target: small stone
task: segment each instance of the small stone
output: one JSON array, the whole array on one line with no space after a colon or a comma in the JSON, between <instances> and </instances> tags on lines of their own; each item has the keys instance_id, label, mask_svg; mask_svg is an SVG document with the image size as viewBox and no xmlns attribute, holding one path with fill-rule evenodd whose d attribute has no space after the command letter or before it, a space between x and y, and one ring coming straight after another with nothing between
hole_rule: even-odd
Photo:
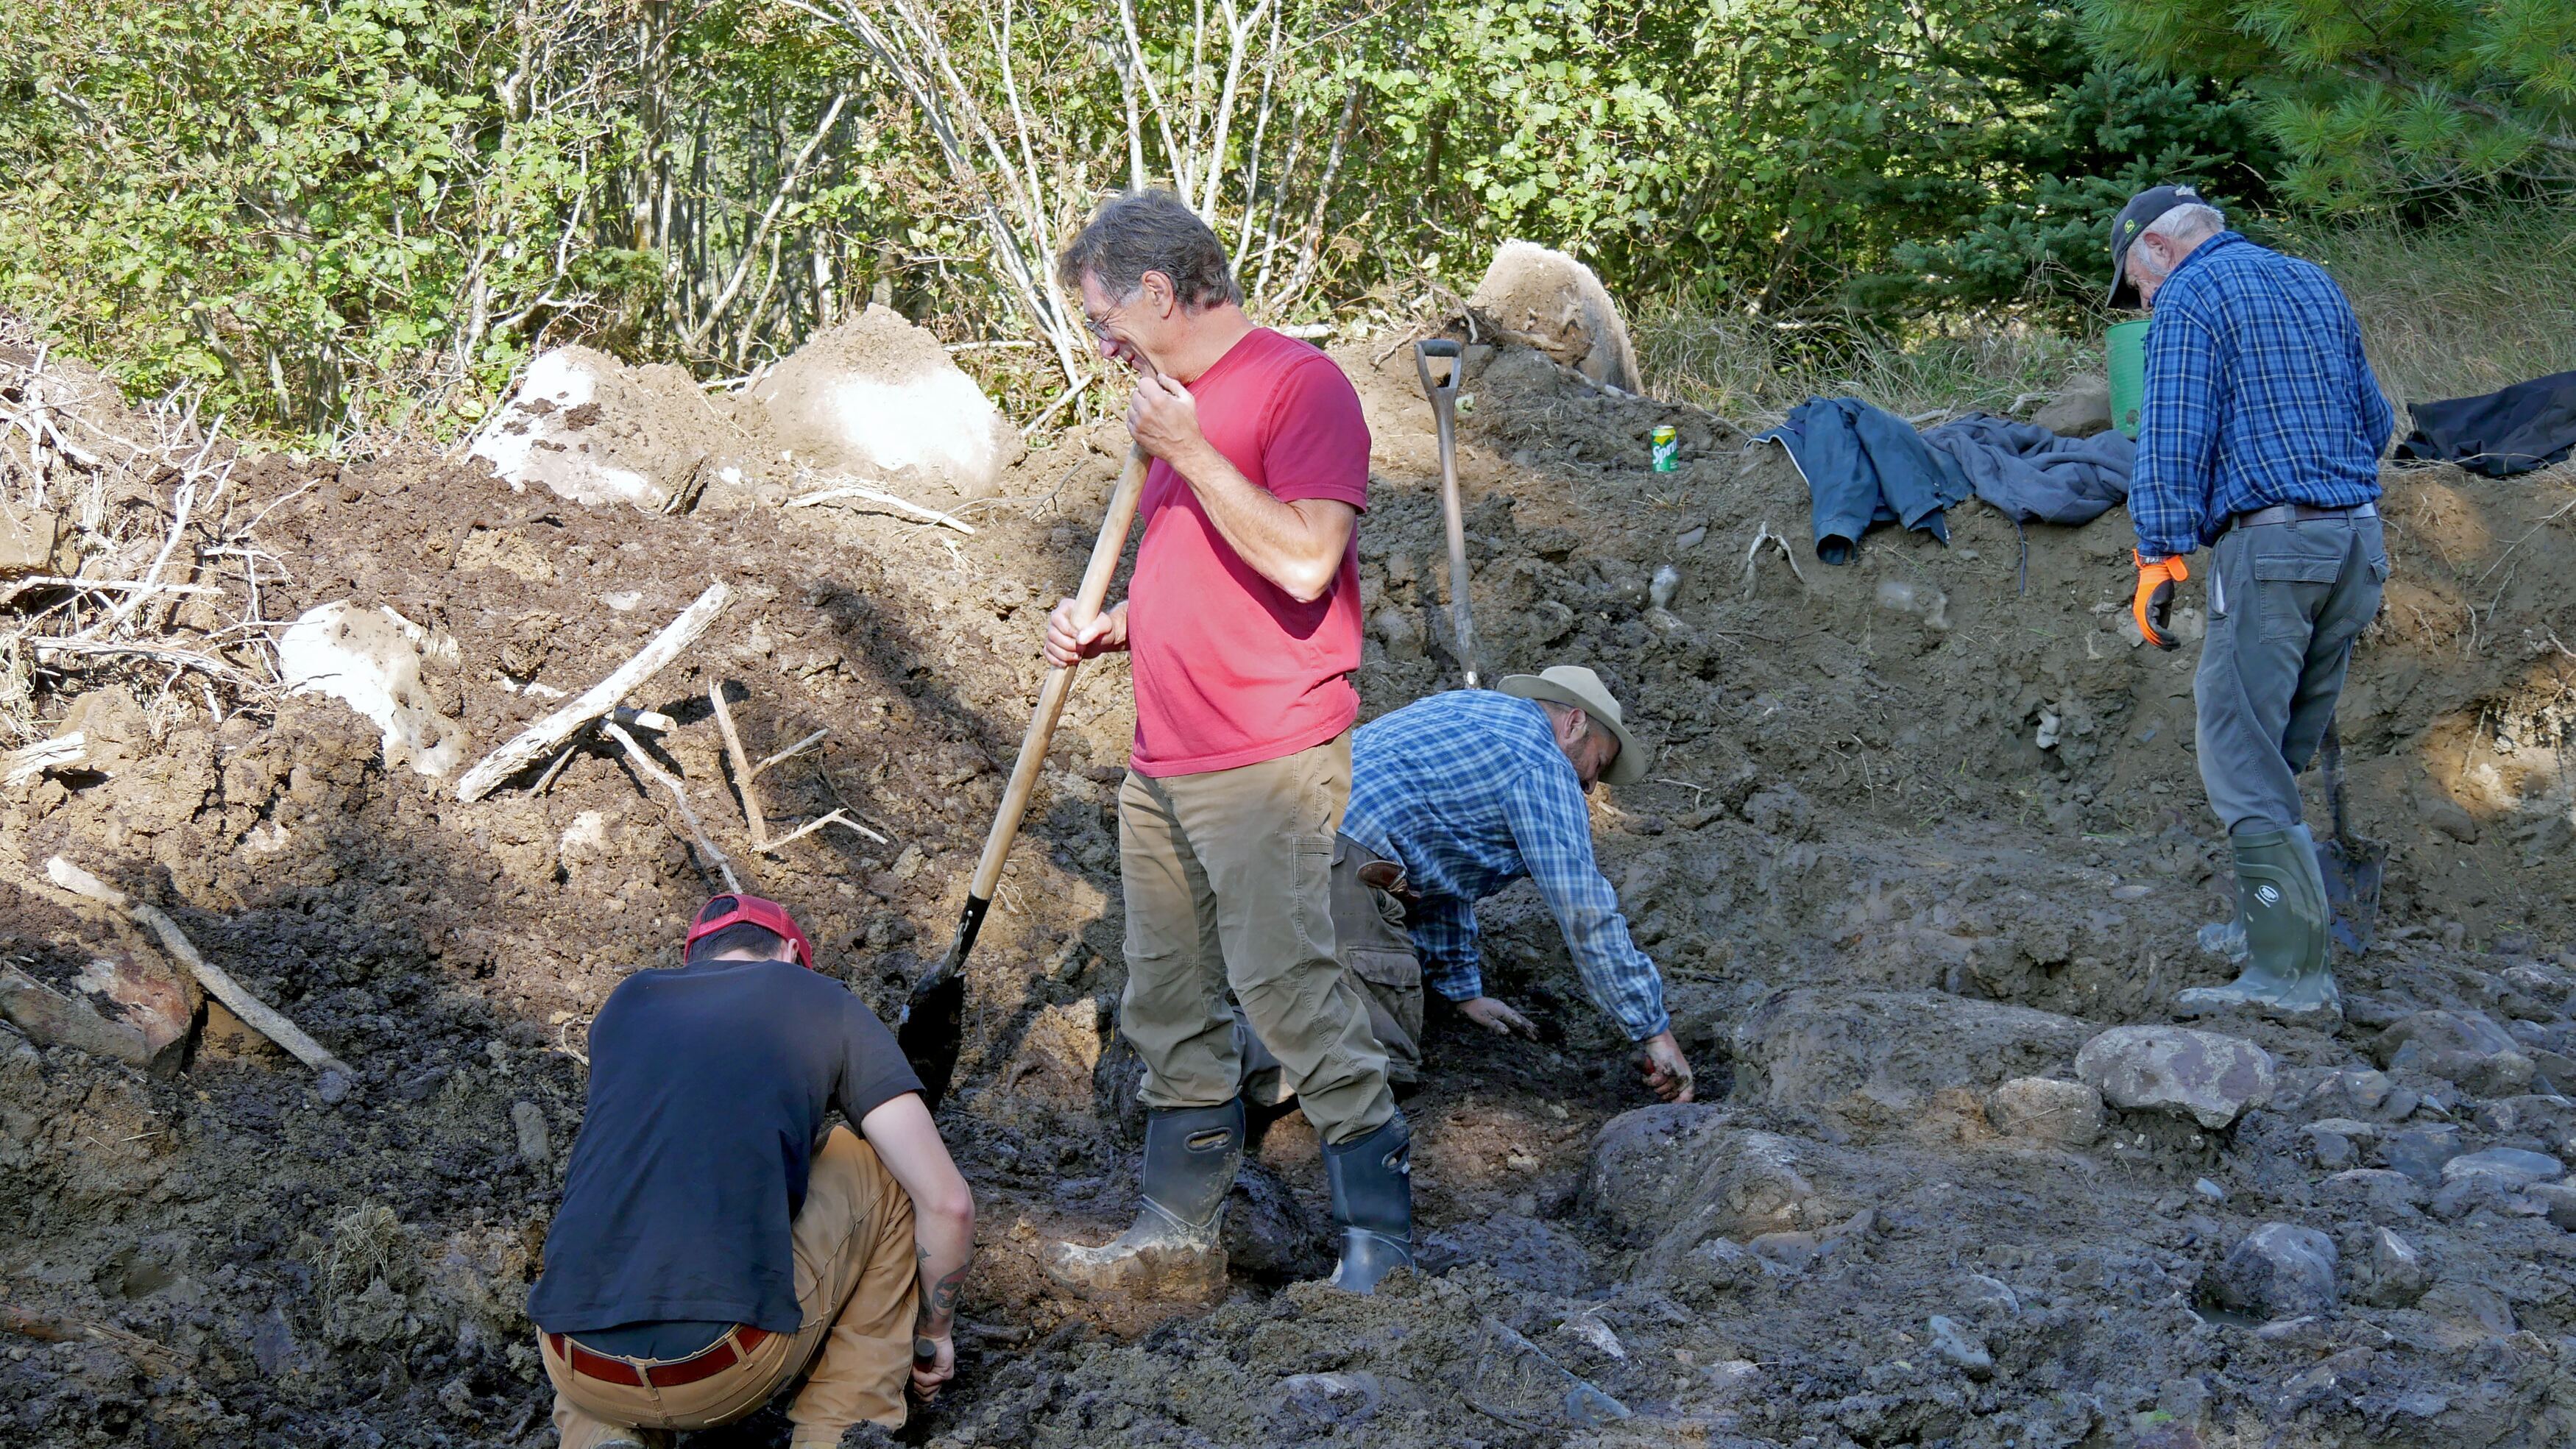
<instances>
[{"instance_id":1,"label":"small stone","mask_svg":"<svg viewBox=\"0 0 2576 1449\"><path fill-rule=\"evenodd\" d=\"M2509 1304L2491 1289L2459 1279L2445 1279L2438 1282L2419 1299L2416 1305L2421 1311L2456 1325L2481 1329L2494 1337L2504 1337L2516 1331L2517 1324Z\"/></svg>"},{"instance_id":2,"label":"small stone","mask_svg":"<svg viewBox=\"0 0 2576 1449\"><path fill-rule=\"evenodd\" d=\"M337 1105L348 1096L352 1083L348 1074L336 1069L326 1069L319 1078L316 1089L320 1100L327 1105Z\"/></svg>"},{"instance_id":3,"label":"small stone","mask_svg":"<svg viewBox=\"0 0 2576 1449\"><path fill-rule=\"evenodd\" d=\"M2524 1195L2540 1205L2549 1222L2564 1231L2576 1231L2576 1183L2555 1183L2551 1184L2537 1184L2524 1189Z\"/></svg>"},{"instance_id":4,"label":"small stone","mask_svg":"<svg viewBox=\"0 0 2576 1449\"><path fill-rule=\"evenodd\" d=\"M2558 1159L2540 1153L2508 1148L2496 1148L2450 1158L2440 1169L2445 1184L2456 1183L2475 1176L2493 1178L2498 1186L2510 1190L2560 1177L2566 1170Z\"/></svg>"},{"instance_id":5,"label":"small stone","mask_svg":"<svg viewBox=\"0 0 2576 1449\"><path fill-rule=\"evenodd\" d=\"M2483 1013L2427 1009L2402 1018L2383 1031L2371 1048L2382 1068L2415 1070L2441 1077L2482 1096L2511 1096L2530 1090L2536 1068L2511 1035Z\"/></svg>"},{"instance_id":6,"label":"small stone","mask_svg":"<svg viewBox=\"0 0 2576 1449\"><path fill-rule=\"evenodd\" d=\"M1279 1414L1319 1426L1362 1423L1373 1416L1383 1399L1383 1387L1376 1375L1363 1371L1332 1373L1309 1373L1290 1376L1280 1383Z\"/></svg>"},{"instance_id":7,"label":"small stone","mask_svg":"<svg viewBox=\"0 0 2576 1449\"><path fill-rule=\"evenodd\" d=\"M2019 1076L1996 1087L1988 1103L1987 1116L1997 1131L2005 1136L2055 1146L2079 1149L2090 1145L2100 1136L2103 1114L2101 1094L2087 1083Z\"/></svg>"},{"instance_id":8,"label":"small stone","mask_svg":"<svg viewBox=\"0 0 2576 1449\"><path fill-rule=\"evenodd\" d=\"M1756 1235L1746 1245L1756 1257L1781 1269L1793 1271L1803 1268L1816 1257L1820 1242L1815 1234L1803 1231L1778 1231Z\"/></svg>"},{"instance_id":9,"label":"small stone","mask_svg":"<svg viewBox=\"0 0 2576 1449\"><path fill-rule=\"evenodd\" d=\"M2429 1186L2441 1179L2444 1165L2462 1152L2461 1130L2452 1124L2435 1124L2401 1131L2388 1138L2382 1146L2380 1155L2383 1166Z\"/></svg>"},{"instance_id":10,"label":"small stone","mask_svg":"<svg viewBox=\"0 0 2576 1449\"><path fill-rule=\"evenodd\" d=\"M2424 799L2419 802L2419 814L2427 826L2463 844L2475 844L2481 836L2481 826L2464 808L2448 800Z\"/></svg>"},{"instance_id":11,"label":"small stone","mask_svg":"<svg viewBox=\"0 0 2576 1449\"><path fill-rule=\"evenodd\" d=\"M906 845L891 867L892 872L899 880L909 880L919 873L926 862L926 856L917 842Z\"/></svg>"},{"instance_id":12,"label":"small stone","mask_svg":"<svg viewBox=\"0 0 2576 1449\"><path fill-rule=\"evenodd\" d=\"M2328 1122L2313 1123L2301 1129L2301 1135L2307 1140L2312 1158L2316 1165L2329 1171L2340 1171L2358 1165L2359 1151L2352 1134L2341 1131L2328 1123L2340 1124L2343 1119L2329 1119Z\"/></svg>"},{"instance_id":13,"label":"small stone","mask_svg":"<svg viewBox=\"0 0 2576 1449\"><path fill-rule=\"evenodd\" d=\"M2383 1308L2408 1306L2425 1293L2431 1280L2418 1251L2403 1237L2382 1226L2371 1232L2368 1273L2362 1295L2363 1301Z\"/></svg>"},{"instance_id":14,"label":"small stone","mask_svg":"<svg viewBox=\"0 0 2576 1449\"><path fill-rule=\"evenodd\" d=\"M2127 1110L2156 1110L2189 1117L2212 1131L2229 1125L2249 1109L2270 1103L2276 1075L2271 1057L2254 1043L2212 1032L2168 1026L2115 1027L2089 1040L2076 1056L2076 1074L2112 1105Z\"/></svg>"},{"instance_id":15,"label":"small stone","mask_svg":"<svg viewBox=\"0 0 2576 1449\"><path fill-rule=\"evenodd\" d=\"M1943 1315L1931 1315L1927 1324L1935 1351L1946 1361L1959 1368L1971 1378L1982 1381L1991 1377L1994 1369L1992 1357L1983 1340L1970 1330Z\"/></svg>"},{"instance_id":16,"label":"small stone","mask_svg":"<svg viewBox=\"0 0 2576 1449\"><path fill-rule=\"evenodd\" d=\"M2203 1199L2213 1204L2222 1204L2226 1200L2227 1194L2221 1186L2208 1178L2204 1177L2196 1180L2193 1186L2194 1192Z\"/></svg>"},{"instance_id":17,"label":"small stone","mask_svg":"<svg viewBox=\"0 0 2576 1449\"><path fill-rule=\"evenodd\" d=\"M2339 1254L2331 1238L2313 1229L2277 1222L2262 1225L2228 1252L2218 1271L2217 1295L2222 1303L2278 1319L2331 1309L2336 1299L2335 1268Z\"/></svg>"},{"instance_id":18,"label":"small stone","mask_svg":"<svg viewBox=\"0 0 2576 1449\"><path fill-rule=\"evenodd\" d=\"M522 1100L513 1104L510 1113L516 1135L518 1155L521 1161L532 1168L543 1169L552 1162L552 1151L547 1122L541 1109L532 1102Z\"/></svg>"},{"instance_id":19,"label":"small stone","mask_svg":"<svg viewBox=\"0 0 2576 1449\"><path fill-rule=\"evenodd\" d=\"M2399 1172L2382 1169L2351 1169L2333 1175L2320 1185L2322 1195L2330 1199L2357 1203L2375 1213L2390 1216L2411 1216L2424 1198L2426 1190L2413 1179Z\"/></svg>"},{"instance_id":20,"label":"small stone","mask_svg":"<svg viewBox=\"0 0 2576 1449\"><path fill-rule=\"evenodd\" d=\"M2108 381L2100 378L2078 378L2031 416L2033 423L2052 432L2071 437L2089 437L2113 427L2112 408Z\"/></svg>"},{"instance_id":21,"label":"small stone","mask_svg":"<svg viewBox=\"0 0 2576 1449\"><path fill-rule=\"evenodd\" d=\"M2008 1316L2018 1315L2020 1306L2018 1298L2009 1285L1990 1275L1972 1273L1962 1276L1955 1293L1963 1304L1980 1311L1996 1311Z\"/></svg>"}]
</instances>

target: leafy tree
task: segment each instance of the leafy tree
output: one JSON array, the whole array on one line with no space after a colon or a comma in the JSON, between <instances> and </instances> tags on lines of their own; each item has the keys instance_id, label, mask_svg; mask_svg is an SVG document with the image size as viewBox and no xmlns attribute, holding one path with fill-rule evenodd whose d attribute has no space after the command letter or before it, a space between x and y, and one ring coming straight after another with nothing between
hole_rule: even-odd
<instances>
[{"instance_id":1,"label":"leafy tree","mask_svg":"<svg viewBox=\"0 0 2576 1449\"><path fill-rule=\"evenodd\" d=\"M2562 191L2576 186L2576 7L2565 0L2083 0L2088 31L2110 55L2167 72L2240 80L2262 98L2266 128L2291 158L2279 181L2291 200L2334 210L2353 210L2425 193L2518 184Z\"/></svg>"}]
</instances>

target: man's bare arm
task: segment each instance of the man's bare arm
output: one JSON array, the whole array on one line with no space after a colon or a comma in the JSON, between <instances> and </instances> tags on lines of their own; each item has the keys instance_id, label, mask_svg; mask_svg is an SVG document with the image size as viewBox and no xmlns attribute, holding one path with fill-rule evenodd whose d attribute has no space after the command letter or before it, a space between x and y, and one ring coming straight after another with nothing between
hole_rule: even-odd
<instances>
[{"instance_id":1,"label":"man's bare arm","mask_svg":"<svg viewBox=\"0 0 2576 1449\"><path fill-rule=\"evenodd\" d=\"M1127 417L1132 434L1152 455L1163 458L1184 477L1228 545L1259 574L1298 601L1312 603L1329 592L1346 555L1359 512L1350 504L1330 499L1282 500L1252 483L1206 440L1198 424L1195 403L1185 387L1156 375L1140 380Z\"/></svg>"},{"instance_id":2,"label":"man's bare arm","mask_svg":"<svg viewBox=\"0 0 2576 1449\"><path fill-rule=\"evenodd\" d=\"M974 1206L971 1191L954 1165L919 1094L905 1093L869 1111L859 1128L886 1167L912 1200L921 1298L916 1323L913 1387L924 1399L932 1398L954 1373L953 1320L973 1254Z\"/></svg>"}]
</instances>

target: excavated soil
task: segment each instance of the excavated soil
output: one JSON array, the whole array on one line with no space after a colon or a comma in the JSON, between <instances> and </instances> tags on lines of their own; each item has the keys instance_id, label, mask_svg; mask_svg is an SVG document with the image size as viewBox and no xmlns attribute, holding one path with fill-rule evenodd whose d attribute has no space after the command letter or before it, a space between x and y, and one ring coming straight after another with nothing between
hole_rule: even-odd
<instances>
[{"instance_id":1,"label":"excavated soil","mask_svg":"<svg viewBox=\"0 0 2576 1449\"><path fill-rule=\"evenodd\" d=\"M1461 461L1487 671L1582 661L1612 681L1657 754L1648 782L1597 799L1596 837L1701 1075L1701 1107L1653 1107L1526 885L1483 907L1489 988L1543 1019L1547 1041L1498 1042L1434 1015L1429 1080L1412 1096L1419 1212L1433 1267L1359 1301L1315 1287L1326 1214L1314 1135L1294 1116L1271 1125L1231 1215L1235 1292L1214 1308L1088 1305L1051 1295L1035 1263L1050 1236L1106 1237L1133 1209L1131 1066L1111 1029L1122 970L1111 805L1133 714L1119 661L1086 671L973 967L967 1055L944 1124L983 1211L957 1389L901 1436L940 1445L2531 1445L2576 1436L2576 1244L2534 1197L2340 1169L2402 1165L2408 1142L2571 1152L2576 921L2568 600L2576 471L2496 483L2446 469L2388 475L2394 577L2343 706L2354 830L2391 848L2378 943L2342 965L2349 1019L2329 1030L2240 1018L2199 1024L2260 1043L2280 1067L2275 1098L2225 1130L2114 1109L2098 1139L2053 1145L1997 1129L1985 1095L2006 1076L2072 1077L2075 1049L2106 1025L2167 1021L2170 993L2230 974L2194 933L2228 911L2229 874L2193 772L2189 653L2140 648L2125 624L2127 517L2026 534L1978 503L1953 512L1950 546L1882 530L1845 569L1814 559L1803 485L1781 455L1708 418L1587 388L1530 351L1472 359ZM53 984L148 940L41 879L57 853L165 907L201 949L357 1069L342 1094L212 1009L184 1069L161 1077L0 1031L0 1442L531 1446L550 1441L523 1302L582 1106L586 1020L625 973L664 960L712 881L655 787L608 745L585 743L541 791L534 767L477 804L382 758L377 729L327 697L263 697L218 722L190 686L98 661L62 661L35 701L48 724L78 708L92 766L0 791L1 954ZM278 456L243 463L272 621L336 599L389 607L431 632L425 687L479 755L631 654L715 578L738 594L708 635L631 700L679 722L655 744L748 886L794 903L831 971L884 1013L946 936L1035 689L1038 621L1077 576L1126 442L1114 425L1028 454L989 500L922 494L978 526L972 538L874 513L779 508L775 486L716 488L686 514L581 508L422 454L345 467ZM1378 440L1361 548L1372 625L1360 693L1374 715L1451 683L1433 440L1406 348L1344 350ZM2337 1305L2275 1321L2218 1306L2221 1258L2262 1222L2317 1228L2340 1249ZM762 777L775 830L840 807L883 840L832 826L765 858L751 853L705 695L723 687L755 757L828 727L823 747ZM2431 1007L2485 1014L2514 1052L2394 1063L2381 1029ZM2373 1265L2380 1227L2421 1253L2412 1291ZM1649 471L1649 430L1680 426L1684 469ZM693 1444L783 1441L775 1412Z\"/></svg>"}]
</instances>

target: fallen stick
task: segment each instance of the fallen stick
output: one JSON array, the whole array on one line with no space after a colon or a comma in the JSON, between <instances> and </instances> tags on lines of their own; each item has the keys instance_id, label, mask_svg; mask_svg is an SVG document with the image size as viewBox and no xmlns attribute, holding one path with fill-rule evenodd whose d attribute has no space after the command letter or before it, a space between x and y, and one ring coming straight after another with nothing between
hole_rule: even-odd
<instances>
[{"instance_id":1,"label":"fallen stick","mask_svg":"<svg viewBox=\"0 0 2576 1449\"><path fill-rule=\"evenodd\" d=\"M257 687L259 683L236 667L212 657L180 650L135 644L33 636L25 641L39 657L55 654L90 656L139 656L196 669L213 677L243 687Z\"/></svg>"},{"instance_id":2,"label":"fallen stick","mask_svg":"<svg viewBox=\"0 0 2576 1449\"><path fill-rule=\"evenodd\" d=\"M184 533L189 520L196 491L196 484L192 480L181 483L174 497L174 519L168 535L140 583L102 622L82 632L88 636L114 633L158 588L160 576Z\"/></svg>"},{"instance_id":3,"label":"fallen stick","mask_svg":"<svg viewBox=\"0 0 2576 1449\"><path fill-rule=\"evenodd\" d=\"M225 972L204 959L167 914L151 904L133 899L58 855L47 859L46 874L57 886L125 912L152 931L168 954L182 963L208 992L247 1024L316 1072L337 1072L354 1081L357 1073L285 1017L251 994Z\"/></svg>"},{"instance_id":4,"label":"fallen stick","mask_svg":"<svg viewBox=\"0 0 2576 1449\"><path fill-rule=\"evenodd\" d=\"M641 748L631 735L614 722L604 722L602 728L619 742L637 768L663 785L672 795L680 813L701 852L714 863L729 892L740 895L742 889L729 860L711 841L689 803L684 786L676 777L663 770Z\"/></svg>"},{"instance_id":5,"label":"fallen stick","mask_svg":"<svg viewBox=\"0 0 2576 1449\"><path fill-rule=\"evenodd\" d=\"M39 742L0 756L0 784L15 786L47 771L80 763L85 758L85 733L76 731L60 737Z\"/></svg>"},{"instance_id":6,"label":"fallen stick","mask_svg":"<svg viewBox=\"0 0 2576 1449\"><path fill-rule=\"evenodd\" d=\"M860 486L849 485L830 488L788 500L786 507L802 507L843 499L854 498L888 507L923 521L952 528L971 537L977 529L949 514L924 507L888 493Z\"/></svg>"},{"instance_id":7,"label":"fallen stick","mask_svg":"<svg viewBox=\"0 0 2576 1449\"><path fill-rule=\"evenodd\" d=\"M42 1313L9 1304L0 1304L0 1331L5 1331L41 1342L64 1343L88 1340L107 1344L126 1351L129 1356L155 1357L182 1369L188 1362L178 1352L150 1339L110 1325L75 1320Z\"/></svg>"},{"instance_id":8,"label":"fallen stick","mask_svg":"<svg viewBox=\"0 0 2576 1449\"><path fill-rule=\"evenodd\" d=\"M462 802L474 802L538 757L563 745L579 730L613 711L623 698L659 672L710 626L730 600L731 589L720 581L714 583L665 629L603 681L532 725L488 755L457 782L457 796Z\"/></svg>"},{"instance_id":9,"label":"fallen stick","mask_svg":"<svg viewBox=\"0 0 2576 1449\"><path fill-rule=\"evenodd\" d=\"M756 772L749 763L723 694L723 685L720 680L709 683L708 696L732 767L752 846L756 852L766 852L768 848L765 807L756 793Z\"/></svg>"}]
</instances>

